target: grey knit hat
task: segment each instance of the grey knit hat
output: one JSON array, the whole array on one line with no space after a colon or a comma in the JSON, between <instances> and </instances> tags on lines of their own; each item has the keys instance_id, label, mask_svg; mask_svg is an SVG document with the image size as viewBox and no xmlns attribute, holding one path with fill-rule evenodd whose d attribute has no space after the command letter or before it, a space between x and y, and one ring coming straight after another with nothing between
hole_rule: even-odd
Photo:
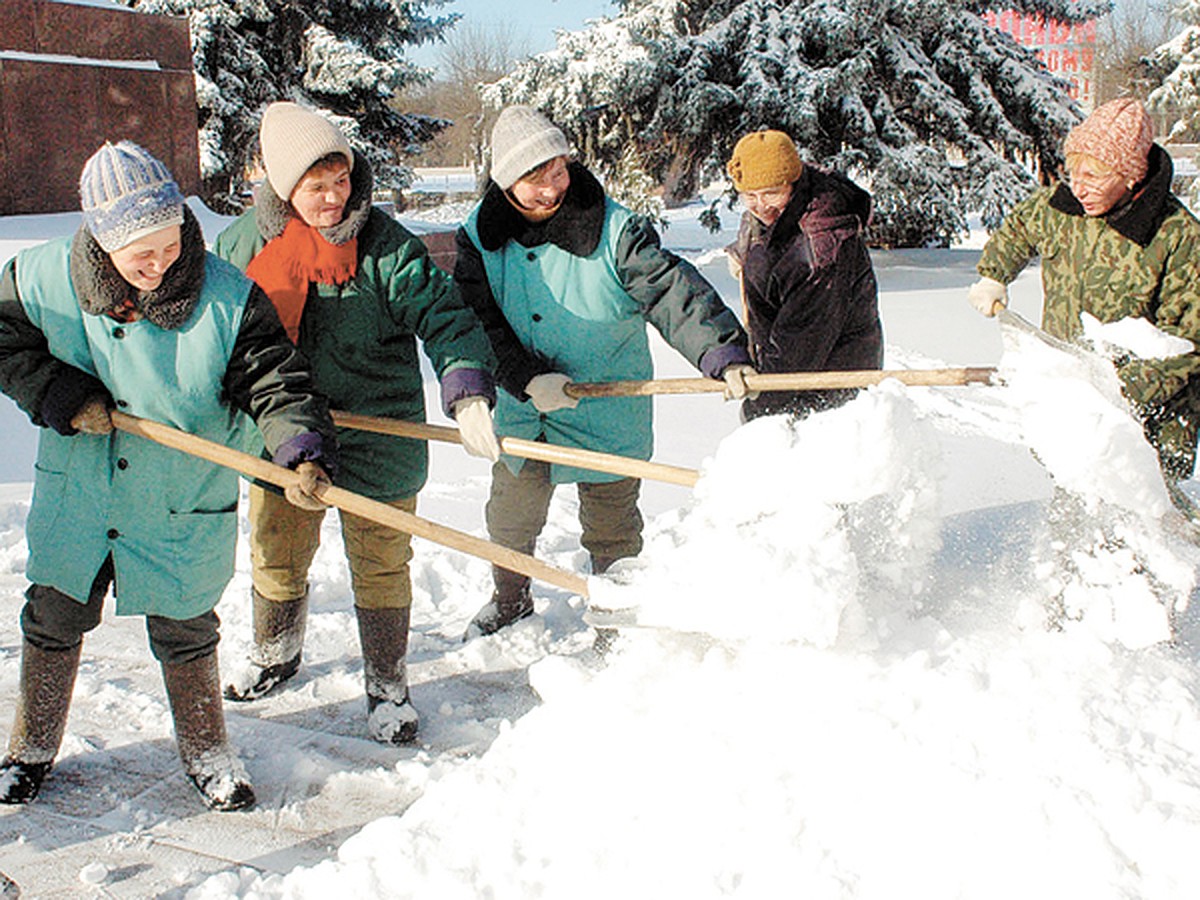
<instances>
[{"instance_id":1,"label":"grey knit hat","mask_svg":"<svg viewBox=\"0 0 1200 900\"><path fill-rule=\"evenodd\" d=\"M296 185L315 162L332 153L339 153L345 156L348 166L353 169L353 152L347 140L338 127L316 111L291 102L274 102L264 112L260 127L260 142L264 166L270 185L281 199L288 201Z\"/></svg>"},{"instance_id":2,"label":"grey knit hat","mask_svg":"<svg viewBox=\"0 0 1200 900\"><path fill-rule=\"evenodd\" d=\"M182 225L184 218L184 198L177 184L164 164L139 145L124 140L114 144L107 142L88 159L82 171L79 188L84 225L106 253L111 253L151 233L173 225Z\"/></svg>"},{"instance_id":3,"label":"grey knit hat","mask_svg":"<svg viewBox=\"0 0 1200 900\"><path fill-rule=\"evenodd\" d=\"M517 105L504 108L493 127L491 143L492 160L490 176L499 187L506 190L527 173L554 158L570 154L570 147L564 133L533 107Z\"/></svg>"}]
</instances>

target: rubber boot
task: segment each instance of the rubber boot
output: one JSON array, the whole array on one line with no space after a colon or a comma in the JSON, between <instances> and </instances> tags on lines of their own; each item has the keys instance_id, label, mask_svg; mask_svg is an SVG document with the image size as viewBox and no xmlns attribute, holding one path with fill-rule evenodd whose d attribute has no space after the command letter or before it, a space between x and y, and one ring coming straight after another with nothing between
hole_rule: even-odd
<instances>
[{"instance_id":1,"label":"rubber boot","mask_svg":"<svg viewBox=\"0 0 1200 900\"><path fill-rule=\"evenodd\" d=\"M174 721L178 750L185 772L211 810L226 811L246 809L254 804L255 796L245 769L227 740L220 688L217 654L213 652L198 659L183 663L162 665L163 675Z\"/></svg>"},{"instance_id":2,"label":"rubber boot","mask_svg":"<svg viewBox=\"0 0 1200 900\"><path fill-rule=\"evenodd\" d=\"M489 600L476 614L468 626L463 641L482 636L489 635L533 614L534 607L531 592L531 578L493 565L494 592Z\"/></svg>"},{"instance_id":3,"label":"rubber boot","mask_svg":"<svg viewBox=\"0 0 1200 900\"><path fill-rule=\"evenodd\" d=\"M357 620L364 665L365 688L368 713L368 730L372 738L383 743L404 744L415 740L419 725L418 715L410 699L407 679L406 658L411 608L368 609L356 607Z\"/></svg>"},{"instance_id":4,"label":"rubber boot","mask_svg":"<svg viewBox=\"0 0 1200 900\"><path fill-rule=\"evenodd\" d=\"M264 597L256 590L252 589L254 644L248 664L227 682L224 689L224 698L237 702L255 700L265 695L294 676L299 668L304 639L308 607L308 592L298 599L286 601L273 601Z\"/></svg>"},{"instance_id":5,"label":"rubber boot","mask_svg":"<svg viewBox=\"0 0 1200 900\"><path fill-rule=\"evenodd\" d=\"M82 644L65 651L49 651L40 649L28 641L23 641L18 701L6 755L0 762L0 804L26 804L36 797L59 749L65 729L70 701L81 655Z\"/></svg>"}]
</instances>

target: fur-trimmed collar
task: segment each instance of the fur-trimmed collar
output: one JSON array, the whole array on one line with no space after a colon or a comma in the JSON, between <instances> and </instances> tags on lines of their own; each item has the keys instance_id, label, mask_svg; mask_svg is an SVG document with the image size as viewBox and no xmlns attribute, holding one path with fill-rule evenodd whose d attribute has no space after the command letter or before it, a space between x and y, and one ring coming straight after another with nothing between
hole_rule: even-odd
<instances>
[{"instance_id":1,"label":"fur-trimmed collar","mask_svg":"<svg viewBox=\"0 0 1200 900\"><path fill-rule=\"evenodd\" d=\"M345 215L337 225L316 230L331 244L341 245L358 236L366 222L371 210L373 187L373 174L369 161L355 149L353 166L351 172L351 192L347 201ZM281 235L285 229L289 220L297 216L287 199L280 198L274 191L268 179L264 179L258 190L254 207L256 225L261 236L268 242Z\"/></svg>"},{"instance_id":2,"label":"fur-trimmed collar","mask_svg":"<svg viewBox=\"0 0 1200 900\"><path fill-rule=\"evenodd\" d=\"M1166 216L1172 211L1170 202L1173 173L1173 160L1159 144L1153 144L1149 156L1149 171L1128 202L1103 215L1102 219L1124 237L1143 247L1149 246ZM1083 208L1066 183L1060 183L1050 198L1050 206L1060 212L1075 216L1085 216Z\"/></svg>"},{"instance_id":3,"label":"fur-trimmed collar","mask_svg":"<svg viewBox=\"0 0 1200 900\"><path fill-rule=\"evenodd\" d=\"M480 240L484 250L491 252L501 249L508 240L514 240L523 246L532 247L549 242L575 256L589 257L599 245L605 218L605 193L598 180L579 162L571 162L568 167L570 183L560 208L551 218L541 223L532 223L525 219L494 181L490 181L481 202L477 221Z\"/></svg>"},{"instance_id":4,"label":"fur-trimmed collar","mask_svg":"<svg viewBox=\"0 0 1200 900\"><path fill-rule=\"evenodd\" d=\"M165 274L159 287L151 291L139 291L120 275L108 255L84 226L76 232L71 244L69 270L72 285L84 312L93 315L103 315L131 300L135 309L150 322L163 329L177 329L188 321L197 303L203 286L206 248L200 226L190 209L185 204L181 238L181 255Z\"/></svg>"}]
</instances>

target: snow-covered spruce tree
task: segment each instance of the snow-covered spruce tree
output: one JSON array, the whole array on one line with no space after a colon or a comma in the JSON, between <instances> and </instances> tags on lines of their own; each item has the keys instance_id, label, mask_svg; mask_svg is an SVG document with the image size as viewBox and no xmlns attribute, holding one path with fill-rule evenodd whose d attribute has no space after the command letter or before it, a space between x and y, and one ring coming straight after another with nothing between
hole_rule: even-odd
<instances>
[{"instance_id":1,"label":"snow-covered spruce tree","mask_svg":"<svg viewBox=\"0 0 1200 900\"><path fill-rule=\"evenodd\" d=\"M1074 23L1108 11L1110 0L1015 0L999 4L925 0L624 0L620 14L578 32L559 35L557 49L537 56L485 90L489 104L529 103L542 109L567 130L590 164L605 175L617 195L628 192L630 172L664 185L669 197L690 197L711 178L719 176L736 140L748 131L771 126L791 133L807 160L847 174L871 189L877 205L872 240L889 246L946 245L967 229L966 211L978 211L988 227L996 227L1006 211L1034 186L1037 173L1057 170L1062 138L1081 116L1063 82L1051 76L1033 54L979 18L982 10L999 5ZM716 222L715 203L706 220Z\"/></svg>"},{"instance_id":2,"label":"snow-covered spruce tree","mask_svg":"<svg viewBox=\"0 0 1200 900\"><path fill-rule=\"evenodd\" d=\"M323 110L337 122L352 144L372 162L377 187L399 189L407 185L412 173L397 163L396 149L414 149L450 123L439 118L402 114L388 103L402 86L430 78L432 74L405 61L406 48L439 39L458 16L428 16L426 10L444 5L446 0L183 0L121 0L138 11L189 17L197 93L201 172L205 201L220 212L238 212L244 167L256 151L258 120L265 105L276 100L294 100Z\"/></svg>"},{"instance_id":3,"label":"snow-covered spruce tree","mask_svg":"<svg viewBox=\"0 0 1200 900\"><path fill-rule=\"evenodd\" d=\"M1200 0L1180 0L1173 7L1173 15L1185 24L1183 30L1170 41L1156 48L1146 59L1151 76L1160 85L1148 96L1148 105L1157 111L1169 114L1174 121L1167 139L1182 142L1195 142L1200 139Z\"/></svg>"}]
</instances>

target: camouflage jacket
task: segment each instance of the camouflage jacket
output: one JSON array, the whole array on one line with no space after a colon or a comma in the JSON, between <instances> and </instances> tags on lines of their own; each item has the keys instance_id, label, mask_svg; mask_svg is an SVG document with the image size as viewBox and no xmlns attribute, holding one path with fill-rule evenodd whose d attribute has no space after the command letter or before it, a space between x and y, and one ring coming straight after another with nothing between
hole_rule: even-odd
<instances>
[{"instance_id":1,"label":"camouflage jacket","mask_svg":"<svg viewBox=\"0 0 1200 900\"><path fill-rule=\"evenodd\" d=\"M1151 172L1144 187L1131 202L1103 217L1088 217L1065 184L1042 189L1014 208L986 245L977 267L980 274L1009 284L1034 256L1041 255L1044 298L1042 328L1055 336L1074 339L1082 330L1080 314L1086 311L1104 323L1130 316L1143 316L1165 332L1200 342L1200 223L1170 192L1172 169L1168 154L1155 144L1151 154ZM1159 374L1141 395L1130 397L1139 403L1162 405L1184 388L1190 377L1200 372L1200 352L1152 363Z\"/></svg>"},{"instance_id":2,"label":"camouflage jacket","mask_svg":"<svg viewBox=\"0 0 1200 900\"><path fill-rule=\"evenodd\" d=\"M1065 183L1041 189L1012 210L984 248L977 269L981 275L1009 284L1030 260L1040 254L1044 295L1042 327L1054 336L1070 339L1082 332L1081 312L1088 312L1103 323L1140 315L1165 332L1200 342L1200 223L1170 191L1172 172L1170 157L1156 144L1150 154L1150 173L1132 200L1102 217L1088 217ZM1184 440L1194 454L1196 426L1192 419L1200 419L1200 353L1194 352L1164 360L1135 360L1119 368L1126 393L1147 420L1149 434L1153 420L1179 419L1183 433L1170 438Z\"/></svg>"}]
</instances>

